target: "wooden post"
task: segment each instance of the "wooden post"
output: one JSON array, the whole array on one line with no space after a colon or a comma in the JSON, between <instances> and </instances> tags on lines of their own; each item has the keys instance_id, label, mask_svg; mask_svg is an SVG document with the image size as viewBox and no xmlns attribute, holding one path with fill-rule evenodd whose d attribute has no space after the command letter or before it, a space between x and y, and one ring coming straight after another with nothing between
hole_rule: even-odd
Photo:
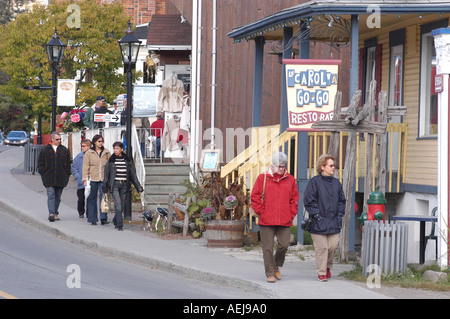
<instances>
[{"instance_id":1,"label":"wooden post","mask_svg":"<svg viewBox=\"0 0 450 319\"><path fill-rule=\"evenodd\" d=\"M171 193L169 194L168 207L168 226L166 232L166 234L171 234L172 232L173 210L174 198L175 197L173 193Z\"/></svg>"},{"instance_id":2,"label":"wooden post","mask_svg":"<svg viewBox=\"0 0 450 319\"><path fill-rule=\"evenodd\" d=\"M385 194L386 184L386 163L387 141L387 134L377 134L377 153L379 157L378 165L377 170L378 181L377 185L379 189L379 191ZM385 90L380 91L378 101L378 121L381 123L387 123L387 94Z\"/></svg>"},{"instance_id":3,"label":"wooden post","mask_svg":"<svg viewBox=\"0 0 450 319\"><path fill-rule=\"evenodd\" d=\"M374 132L367 132L366 137L366 157L364 187L364 192L363 211L368 212L367 200L369 196L373 189L373 154L374 136ZM375 107L376 101L375 97L376 89L376 81L371 81L370 86L368 100L364 106L364 108L362 112L364 117L367 117L368 121L374 121L375 117Z\"/></svg>"},{"instance_id":4,"label":"wooden post","mask_svg":"<svg viewBox=\"0 0 450 319\"><path fill-rule=\"evenodd\" d=\"M335 159L338 158L340 132L332 131L330 137L330 142L328 148L328 154L331 154ZM342 93L343 92L339 91L336 96L335 101L333 117L333 120L338 119L340 119L341 113L341 109ZM335 170L335 175L337 174L338 170ZM340 166L344 163L339 163Z\"/></svg>"}]
</instances>

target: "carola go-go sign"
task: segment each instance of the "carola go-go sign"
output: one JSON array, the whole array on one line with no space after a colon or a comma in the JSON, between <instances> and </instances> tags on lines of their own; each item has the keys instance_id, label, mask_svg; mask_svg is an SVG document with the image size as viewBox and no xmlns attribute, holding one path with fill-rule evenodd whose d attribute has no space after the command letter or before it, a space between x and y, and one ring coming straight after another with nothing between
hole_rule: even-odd
<instances>
[{"instance_id":1,"label":"carola go-go sign","mask_svg":"<svg viewBox=\"0 0 450 319\"><path fill-rule=\"evenodd\" d=\"M342 60L331 60L293 59L291 60L282 60L286 67L286 83L289 123L289 131L315 131L311 127L314 122L333 119L334 102L337 91L338 73L338 68Z\"/></svg>"}]
</instances>

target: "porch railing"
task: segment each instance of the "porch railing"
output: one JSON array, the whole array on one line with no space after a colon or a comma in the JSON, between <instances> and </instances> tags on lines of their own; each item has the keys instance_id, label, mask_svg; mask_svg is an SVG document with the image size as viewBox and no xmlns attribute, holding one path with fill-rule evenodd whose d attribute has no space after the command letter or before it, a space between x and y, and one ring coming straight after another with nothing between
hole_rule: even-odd
<instances>
[{"instance_id":1,"label":"porch railing","mask_svg":"<svg viewBox=\"0 0 450 319\"><path fill-rule=\"evenodd\" d=\"M259 174L265 171L271 164L271 155L277 151L285 152L288 157L288 170L296 179L298 175L297 133L286 131L279 135L279 125L273 126L253 128L251 145L221 169L221 177L226 179L226 183L231 183L241 178L249 191ZM400 192L406 175L407 123L388 123L386 135L387 143L386 170L387 174L386 192ZM316 168L318 157L322 154L327 152L329 142L330 132L308 132L308 156L307 175L309 179L316 174ZM360 191L360 179L365 177L366 150L367 144L363 133L358 136L356 163L356 190ZM337 162L338 178L342 181L347 136L347 132L341 132ZM376 151L374 151L373 168L374 173L377 168ZM376 148L376 135L373 148Z\"/></svg>"}]
</instances>

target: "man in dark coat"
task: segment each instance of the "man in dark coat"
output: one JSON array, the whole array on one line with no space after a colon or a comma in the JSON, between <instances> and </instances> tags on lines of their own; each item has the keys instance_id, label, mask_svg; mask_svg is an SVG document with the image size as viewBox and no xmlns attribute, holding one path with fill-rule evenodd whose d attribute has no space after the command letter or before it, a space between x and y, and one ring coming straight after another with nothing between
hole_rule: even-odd
<instances>
[{"instance_id":1,"label":"man in dark coat","mask_svg":"<svg viewBox=\"0 0 450 319\"><path fill-rule=\"evenodd\" d=\"M62 190L67 186L71 172L71 156L69 151L65 146L61 145L61 135L57 132L53 132L51 142L43 148L38 157L38 171L41 176L43 183L47 190L48 201L47 199L49 214L48 220L52 222L59 219L59 212L58 210L61 199Z\"/></svg>"}]
</instances>

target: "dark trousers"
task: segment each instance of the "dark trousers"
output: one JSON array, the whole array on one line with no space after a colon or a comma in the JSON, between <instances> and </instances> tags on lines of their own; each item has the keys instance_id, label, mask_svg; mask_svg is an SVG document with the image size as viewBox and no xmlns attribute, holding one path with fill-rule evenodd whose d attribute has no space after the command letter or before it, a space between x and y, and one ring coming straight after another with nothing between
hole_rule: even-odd
<instances>
[{"instance_id":1,"label":"dark trousers","mask_svg":"<svg viewBox=\"0 0 450 319\"><path fill-rule=\"evenodd\" d=\"M77 209L80 217L84 215L87 207L85 197L85 190L84 188L82 189L77 189Z\"/></svg>"},{"instance_id":2,"label":"dark trousers","mask_svg":"<svg viewBox=\"0 0 450 319\"><path fill-rule=\"evenodd\" d=\"M283 266L285 260L285 256L290 243L290 226L266 226L260 225L261 247L262 245L263 256L265 271L267 277L274 275L277 268ZM274 244L274 239L275 235L277 238L277 247L275 255L273 254Z\"/></svg>"},{"instance_id":3,"label":"dark trousers","mask_svg":"<svg viewBox=\"0 0 450 319\"><path fill-rule=\"evenodd\" d=\"M161 138L159 137L156 138L155 147L155 156L156 158L160 158L162 156L161 153Z\"/></svg>"},{"instance_id":4,"label":"dark trousers","mask_svg":"<svg viewBox=\"0 0 450 319\"><path fill-rule=\"evenodd\" d=\"M126 182L123 182L115 181L114 184L112 195L113 196L114 204L115 215L113 219L113 222L116 227L122 227L123 225L123 214L125 206L126 192Z\"/></svg>"}]
</instances>

